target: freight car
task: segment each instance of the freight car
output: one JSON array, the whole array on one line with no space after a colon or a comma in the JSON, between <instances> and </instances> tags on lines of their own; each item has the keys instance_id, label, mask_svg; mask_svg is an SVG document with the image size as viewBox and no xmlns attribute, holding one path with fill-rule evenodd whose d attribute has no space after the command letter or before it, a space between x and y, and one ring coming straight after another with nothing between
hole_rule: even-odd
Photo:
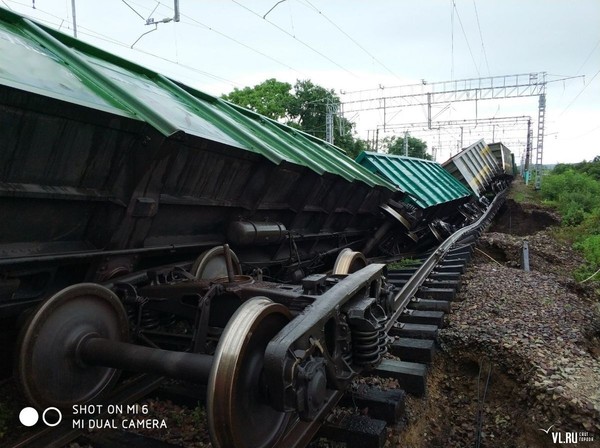
<instances>
[{"instance_id":1,"label":"freight car","mask_svg":"<svg viewBox=\"0 0 600 448\"><path fill-rule=\"evenodd\" d=\"M385 280L385 264L369 263L369 258L397 259L418 245L433 244L428 223L445 219L455 228L467 225L483 212L467 218L461 210L474 199L455 185L451 197L428 198L415 187L433 180L420 172L407 184L389 181L347 157L334 146L70 38L0 8L0 208L0 310L5 318L21 314L15 368L17 379L27 400L37 406L68 409L74 404L95 402L107 394L123 369L157 374L208 384L208 418L214 447L274 447L292 420L316 421L330 408L335 391L343 390L356 375L378 364L387 348L387 332L403 308L397 290ZM422 166L444 179L437 165ZM407 161L407 170L416 170L420 163Z\"/></svg>"},{"instance_id":2,"label":"freight car","mask_svg":"<svg viewBox=\"0 0 600 448\"><path fill-rule=\"evenodd\" d=\"M447 171L464 185L471 189L475 195L479 197L483 196L487 193L501 191L506 185L504 177L504 167L499 165L490 148L482 139L465 148L442 164Z\"/></svg>"},{"instance_id":3,"label":"freight car","mask_svg":"<svg viewBox=\"0 0 600 448\"><path fill-rule=\"evenodd\" d=\"M510 150L504 144L500 142L490 143L489 147L496 160L498 164L501 168L505 176L514 177L516 170L514 160L514 156Z\"/></svg>"},{"instance_id":4,"label":"freight car","mask_svg":"<svg viewBox=\"0 0 600 448\"><path fill-rule=\"evenodd\" d=\"M361 153L355 161L395 185L406 194L401 203L407 211L403 223L416 244L421 245L430 243L430 235L440 242L444 240L455 229L465 224L465 219L470 223L480 216L487 202L481 202L473 195L471 190L463 185L446 171L436 162L417 158L370 152L366 151ZM387 206L382 206L385 211Z\"/></svg>"},{"instance_id":5,"label":"freight car","mask_svg":"<svg viewBox=\"0 0 600 448\"><path fill-rule=\"evenodd\" d=\"M3 144L0 154L0 273L0 312L4 317L18 312L63 286L82 281L100 282L168 262L175 263L198 257L193 273L203 278L225 273L222 251L200 254L226 242L232 245L245 269L255 266L276 279L297 280L331 263L342 248L361 249L381 222L379 205L393 198L400 200L404 193L343 155L339 149L313 137L173 81L161 75L101 51L7 11L0 10L0 124ZM241 266L236 262L235 271L241 274Z\"/></svg>"}]
</instances>

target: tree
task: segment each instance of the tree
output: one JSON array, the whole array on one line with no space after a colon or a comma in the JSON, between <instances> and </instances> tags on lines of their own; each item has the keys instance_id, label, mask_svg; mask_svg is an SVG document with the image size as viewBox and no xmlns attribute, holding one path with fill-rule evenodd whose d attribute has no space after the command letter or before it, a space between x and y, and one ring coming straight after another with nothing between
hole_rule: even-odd
<instances>
[{"instance_id":1,"label":"tree","mask_svg":"<svg viewBox=\"0 0 600 448\"><path fill-rule=\"evenodd\" d=\"M344 149L350 158L355 159L362 151L366 151L368 148L367 142L365 140L358 138L354 139L350 133L347 133L348 137L344 137L349 141L345 141L340 144L339 142L336 144Z\"/></svg>"},{"instance_id":2,"label":"tree","mask_svg":"<svg viewBox=\"0 0 600 448\"><path fill-rule=\"evenodd\" d=\"M290 108L295 99L291 92L292 86L288 83L278 81L272 78L252 87L246 87L242 89L235 88L231 93L222 96L222 98L272 119L276 120L293 118L289 114Z\"/></svg>"},{"instance_id":3,"label":"tree","mask_svg":"<svg viewBox=\"0 0 600 448\"><path fill-rule=\"evenodd\" d=\"M294 87L294 99L291 104L290 110L290 115L294 117L300 129L322 139L326 138L326 118L328 106L334 108L339 107L340 101L333 90L328 90L321 86L315 84L309 80L297 81Z\"/></svg>"},{"instance_id":4,"label":"tree","mask_svg":"<svg viewBox=\"0 0 600 448\"><path fill-rule=\"evenodd\" d=\"M341 102L339 98L332 89L327 89L308 80L297 80L293 88L289 83L280 82L274 79L270 79L253 87L246 87L242 89L236 89L222 98L271 118L279 121L322 139L326 139L326 118L329 107L337 111ZM366 143L352 135L353 124L345 118L340 116L334 116L333 125L334 144L346 151L349 157L356 157L360 151L366 149Z\"/></svg>"},{"instance_id":5,"label":"tree","mask_svg":"<svg viewBox=\"0 0 600 448\"><path fill-rule=\"evenodd\" d=\"M432 156L427 152L427 143L415 137L408 136L408 156L429 160L432 160ZM383 142L384 146L389 154L400 155L405 155L404 144L404 138L393 136L391 137L386 137Z\"/></svg>"}]
</instances>

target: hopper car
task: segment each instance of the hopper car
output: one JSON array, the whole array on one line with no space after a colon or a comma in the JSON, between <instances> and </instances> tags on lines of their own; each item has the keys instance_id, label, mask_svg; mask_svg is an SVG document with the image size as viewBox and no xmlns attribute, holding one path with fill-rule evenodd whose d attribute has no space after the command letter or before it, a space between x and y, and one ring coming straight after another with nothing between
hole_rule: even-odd
<instances>
[{"instance_id":1,"label":"hopper car","mask_svg":"<svg viewBox=\"0 0 600 448\"><path fill-rule=\"evenodd\" d=\"M327 409L332 391L343 390L356 375L377 365L387 349L386 329L398 311L395 287L386 281L386 262L427 248L483 215L488 193L501 187L500 168L480 144L472 148L488 166L480 166L490 187L471 192L434 162L362 154L356 162L335 146L98 49L0 7L0 318L19 326L14 346L16 380L26 400L39 409L102 402L124 369L207 384L209 425L213 447L275 447L292 420L313 421Z\"/></svg>"},{"instance_id":2,"label":"hopper car","mask_svg":"<svg viewBox=\"0 0 600 448\"><path fill-rule=\"evenodd\" d=\"M430 242L431 238L427 239L429 232L436 241L441 242L457 228L478 218L489 203L485 197L481 197L475 200L473 192L462 184L445 170L436 162L417 158L365 151L357 157L356 161L370 171L379 175L393 184L406 194L401 202L413 213L406 215L403 223L417 246L422 246L424 242ZM387 211L386 206L381 207Z\"/></svg>"},{"instance_id":3,"label":"hopper car","mask_svg":"<svg viewBox=\"0 0 600 448\"><path fill-rule=\"evenodd\" d=\"M499 142L491 143L490 142L489 147L493 154L504 175L509 177L513 177L516 172L516 168L514 160L514 154L503 143Z\"/></svg>"},{"instance_id":4,"label":"hopper car","mask_svg":"<svg viewBox=\"0 0 600 448\"><path fill-rule=\"evenodd\" d=\"M443 168L464 185L470 189L476 196L480 197L492 192L500 191L503 187L508 179L505 175L504 166L499 165L498 161L485 141L481 139L462 150L442 164ZM512 167L508 174L512 173Z\"/></svg>"}]
</instances>

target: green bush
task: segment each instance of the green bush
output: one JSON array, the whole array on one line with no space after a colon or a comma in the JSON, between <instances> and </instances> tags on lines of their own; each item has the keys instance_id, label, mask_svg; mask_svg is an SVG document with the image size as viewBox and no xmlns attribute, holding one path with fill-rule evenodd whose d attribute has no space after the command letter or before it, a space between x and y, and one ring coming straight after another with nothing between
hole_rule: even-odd
<instances>
[{"instance_id":1,"label":"green bush","mask_svg":"<svg viewBox=\"0 0 600 448\"><path fill-rule=\"evenodd\" d=\"M581 224L581 229L585 234L590 235L600 235L600 207L592 211L592 213L588 214L584 220Z\"/></svg>"},{"instance_id":2,"label":"green bush","mask_svg":"<svg viewBox=\"0 0 600 448\"><path fill-rule=\"evenodd\" d=\"M563 231L573 243L574 248L581 251L587 262L574 273L576 280L581 281L593 274L600 266L600 158L596 158L593 162L583 162L572 166L560 165L552 173L545 177L542 183L542 194L545 200L556 206L562 217Z\"/></svg>"},{"instance_id":3,"label":"green bush","mask_svg":"<svg viewBox=\"0 0 600 448\"><path fill-rule=\"evenodd\" d=\"M585 214L583 210L579 204L575 202L568 202L565 206L559 207L562 217L562 221L564 225L571 226L576 226L582 223L585 218Z\"/></svg>"},{"instance_id":4,"label":"green bush","mask_svg":"<svg viewBox=\"0 0 600 448\"><path fill-rule=\"evenodd\" d=\"M575 245L576 248L582 250L583 253L587 261L593 265L600 266L600 235L592 235L583 240L582 242Z\"/></svg>"},{"instance_id":5,"label":"green bush","mask_svg":"<svg viewBox=\"0 0 600 448\"><path fill-rule=\"evenodd\" d=\"M600 182L587 174L574 171L572 168L559 174L549 174L544 180L542 184L542 193L545 199L553 203L557 206L564 218L566 214L577 217L575 224L578 224L583 221L584 216L575 211L579 208L583 214L591 213L596 209L600 209Z\"/></svg>"}]
</instances>

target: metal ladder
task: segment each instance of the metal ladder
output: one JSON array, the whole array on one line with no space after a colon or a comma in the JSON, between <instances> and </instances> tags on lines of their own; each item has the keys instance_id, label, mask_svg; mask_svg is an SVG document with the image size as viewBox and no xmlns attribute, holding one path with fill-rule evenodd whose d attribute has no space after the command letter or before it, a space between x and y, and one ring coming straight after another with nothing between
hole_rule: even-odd
<instances>
[{"instance_id":1,"label":"metal ladder","mask_svg":"<svg viewBox=\"0 0 600 448\"><path fill-rule=\"evenodd\" d=\"M537 141L536 160L536 164L535 168L536 172L535 185L535 189L538 190L541 188L542 172L543 149L544 131L545 110L546 106L546 102L545 93L541 93L539 97L538 125Z\"/></svg>"}]
</instances>

